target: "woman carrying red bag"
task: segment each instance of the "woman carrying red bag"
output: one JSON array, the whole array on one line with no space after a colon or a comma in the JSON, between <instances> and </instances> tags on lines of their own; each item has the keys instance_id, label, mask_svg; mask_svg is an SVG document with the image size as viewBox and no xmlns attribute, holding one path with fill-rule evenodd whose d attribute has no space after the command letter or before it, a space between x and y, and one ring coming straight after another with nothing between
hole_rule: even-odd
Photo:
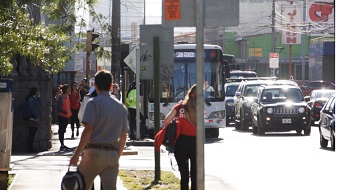
<instances>
[{"instance_id":1,"label":"woman carrying red bag","mask_svg":"<svg viewBox=\"0 0 337 190\"><path fill-rule=\"evenodd\" d=\"M175 143L174 153L179 169L181 177L180 186L182 190L188 190L189 176L191 176L191 190L196 190L196 128L196 85L193 85L188 91L183 101L174 106L170 113L166 117L164 123L166 125L170 124L177 114L178 115L177 124L177 135ZM189 171L189 160L191 167ZM178 108L182 105L180 109Z\"/></svg>"}]
</instances>

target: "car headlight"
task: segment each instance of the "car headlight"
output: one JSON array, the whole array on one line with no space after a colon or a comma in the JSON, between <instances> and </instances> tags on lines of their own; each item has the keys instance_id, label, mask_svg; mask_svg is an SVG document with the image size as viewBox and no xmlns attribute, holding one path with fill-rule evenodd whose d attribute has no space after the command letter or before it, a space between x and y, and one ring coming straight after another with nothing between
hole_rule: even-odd
<instances>
[{"instance_id":1,"label":"car headlight","mask_svg":"<svg viewBox=\"0 0 337 190\"><path fill-rule=\"evenodd\" d=\"M267 108L267 110L266 110L268 114L272 114L273 112L273 108Z\"/></svg>"},{"instance_id":2,"label":"car headlight","mask_svg":"<svg viewBox=\"0 0 337 190\"><path fill-rule=\"evenodd\" d=\"M303 107L301 107L298 109L299 113L304 113L305 112L305 108Z\"/></svg>"},{"instance_id":3,"label":"car headlight","mask_svg":"<svg viewBox=\"0 0 337 190\"><path fill-rule=\"evenodd\" d=\"M226 106L231 106L229 107L234 106L234 103L232 102L226 102Z\"/></svg>"},{"instance_id":4,"label":"car headlight","mask_svg":"<svg viewBox=\"0 0 337 190\"><path fill-rule=\"evenodd\" d=\"M208 118L224 118L225 116L225 111L223 110L221 111L216 111L211 113Z\"/></svg>"},{"instance_id":5,"label":"car headlight","mask_svg":"<svg viewBox=\"0 0 337 190\"><path fill-rule=\"evenodd\" d=\"M154 112L149 112L149 119L152 121L154 121ZM165 115L162 113L160 113L160 120L164 120L165 119Z\"/></svg>"}]
</instances>

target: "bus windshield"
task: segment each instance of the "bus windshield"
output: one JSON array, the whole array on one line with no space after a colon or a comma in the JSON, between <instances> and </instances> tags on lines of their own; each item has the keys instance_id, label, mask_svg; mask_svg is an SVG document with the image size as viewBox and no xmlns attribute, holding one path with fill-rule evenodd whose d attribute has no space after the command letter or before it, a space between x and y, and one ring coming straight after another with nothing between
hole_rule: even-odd
<instances>
[{"instance_id":1,"label":"bus windshield","mask_svg":"<svg viewBox=\"0 0 337 190\"><path fill-rule=\"evenodd\" d=\"M195 50L186 49L182 50L178 50L175 49L174 67L173 78L166 79L161 79L161 102L178 102L184 99L188 89L193 85L197 83L196 61L195 58ZM224 101L223 77L222 62L220 58L221 50L205 50L204 73L205 80L204 85L205 99L210 102L219 101ZM149 101L153 103L153 89L150 89ZM180 57L180 55L184 55L187 57ZM180 53L182 51L185 53ZM212 54L212 56L208 55Z\"/></svg>"}]
</instances>

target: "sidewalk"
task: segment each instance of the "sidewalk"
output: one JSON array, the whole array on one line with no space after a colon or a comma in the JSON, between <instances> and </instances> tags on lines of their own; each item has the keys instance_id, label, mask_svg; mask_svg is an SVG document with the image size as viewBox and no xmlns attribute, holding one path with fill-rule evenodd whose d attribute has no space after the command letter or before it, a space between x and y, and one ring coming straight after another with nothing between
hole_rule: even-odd
<instances>
[{"instance_id":1,"label":"sidewalk","mask_svg":"<svg viewBox=\"0 0 337 190\"><path fill-rule=\"evenodd\" d=\"M11 157L11 163L14 165L12 169L9 173L15 175L14 179L9 188L9 190L57 190L61 189L60 184L63 177L67 170L70 158L79 142L80 136L76 137L75 139L71 139L71 131L69 125L65 134L65 145L73 149L64 151L59 151L60 146L57 133L58 127L57 125L52 125L52 148L48 151L42 152L35 154L30 153L18 154L13 154ZM127 146L123 153L124 156L129 155L138 155L138 150L133 146L128 145L137 145L137 143L143 146L151 146L154 142L149 141L145 142L127 142ZM117 190L124 190L127 188L124 187L120 178L118 178L117 183ZM94 186L96 190L100 190L100 181L98 176L94 181ZM84 127L80 127L80 135L82 132Z\"/></svg>"}]
</instances>

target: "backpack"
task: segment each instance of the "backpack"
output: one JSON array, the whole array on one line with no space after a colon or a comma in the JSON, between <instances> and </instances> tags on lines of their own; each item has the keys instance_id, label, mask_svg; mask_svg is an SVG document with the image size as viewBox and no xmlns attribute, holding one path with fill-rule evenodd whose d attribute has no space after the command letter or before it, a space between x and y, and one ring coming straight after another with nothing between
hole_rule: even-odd
<instances>
[{"instance_id":1,"label":"backpack","mask_svg":"<svg viewBox=\"0 0 337 190\"><path fill-rule=\"evenodd\" d=\"M72 171L71 172L70 167L68 167L68 170L64 177L62 179L61 186L61 190L84 190L86 189L86 185L85 180L83 174L77 169L76 171Z\"/></svg>"},{"instance_id":2,"label":"backpack","mask_svg":"<svg viewBox=\"0 0 337 190\"><path fill-rule=\"evenodd\" d=\"M31 112L27 101L23 102L20 106L20 111L24 120L27 120L33 117L33 114Z\"/></svg>"}]
</instances>

